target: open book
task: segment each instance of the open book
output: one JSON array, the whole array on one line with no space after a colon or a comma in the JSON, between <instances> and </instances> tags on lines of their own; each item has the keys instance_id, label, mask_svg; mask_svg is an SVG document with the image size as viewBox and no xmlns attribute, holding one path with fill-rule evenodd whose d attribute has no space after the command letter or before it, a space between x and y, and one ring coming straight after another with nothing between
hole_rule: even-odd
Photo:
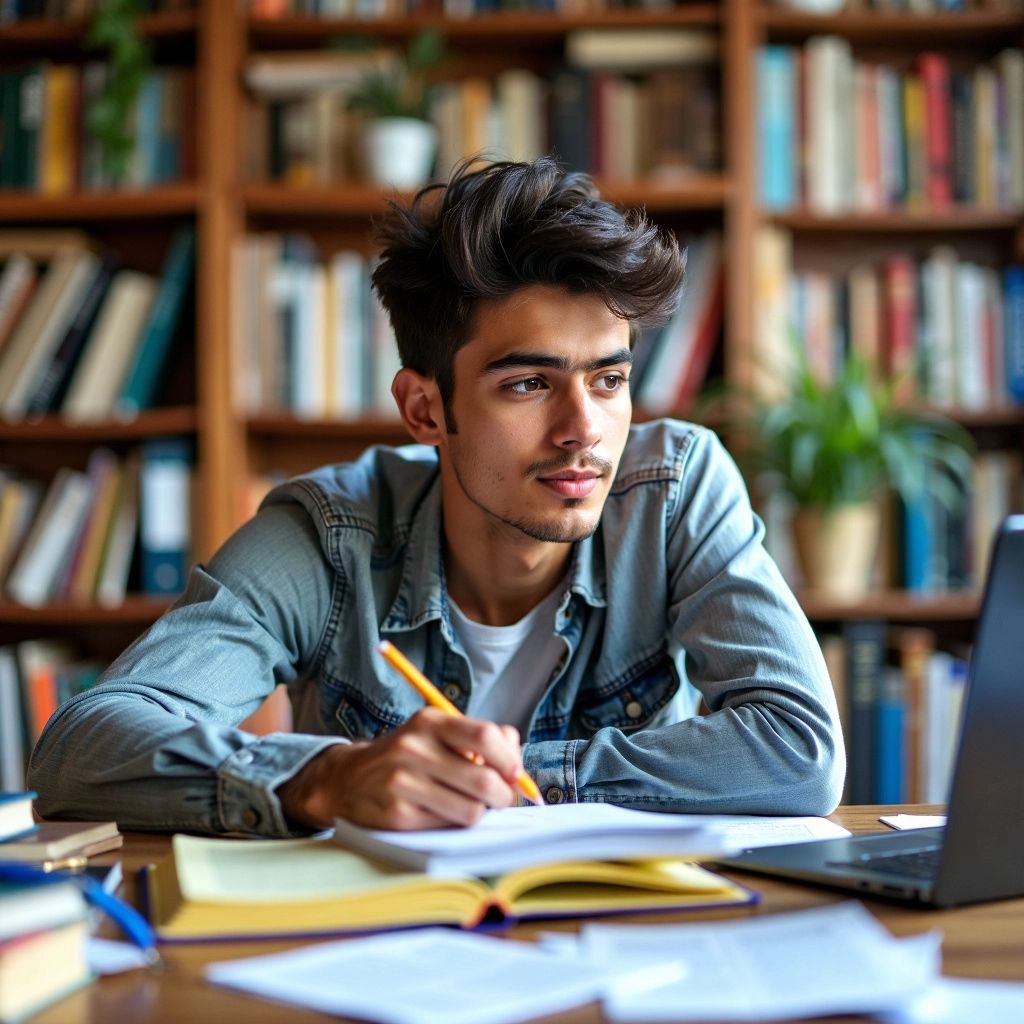
<instances>
[{"instance_id":1,"label":"open book","mask_svg":"<svg viewBox=\"0 0 1024 1024\"><path fill-rule=\"evenodd\" d=\"M146 871L146 893L150 918L160 939L172 941L327 934L432 924L472 927L527 918L578 916L744 904L757 900L756 894L682 858L625 862L582 861L533 866L495 878L433 877L372 861L324 840L232 840L174 835L171 855Z\"/></svg>"}]
</instances>

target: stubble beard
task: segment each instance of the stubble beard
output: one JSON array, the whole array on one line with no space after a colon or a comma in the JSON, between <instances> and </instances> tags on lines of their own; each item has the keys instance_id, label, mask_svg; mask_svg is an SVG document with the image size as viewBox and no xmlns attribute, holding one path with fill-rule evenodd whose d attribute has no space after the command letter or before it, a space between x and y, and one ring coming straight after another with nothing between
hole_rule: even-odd
<instances>
[{"instance_id":1,"label":"stubble beard","mask_svg":"<svg viewBox=\"0 0 1024 1024\"><path fill-rule=\"evenodd\" d=\"M466 485L457 465L457 460L452 459L451 463L457 482L467 498L493 520L533 540L546 543L573 543L586 539L595 533L600 520L600 510L592 523L580 523L566 524L515 516L495 510L482 503ZM569 454L553 459L545 460L532 464L525 473L529 481L544 473L553 473L579 464L579 456ZM612 462L591 454L584 458L582 465L598 469L604 477L611 475L616 467ZM569 510L583 506L586 498L562 498L562 509Z\"/></svg>"}]
</instances>

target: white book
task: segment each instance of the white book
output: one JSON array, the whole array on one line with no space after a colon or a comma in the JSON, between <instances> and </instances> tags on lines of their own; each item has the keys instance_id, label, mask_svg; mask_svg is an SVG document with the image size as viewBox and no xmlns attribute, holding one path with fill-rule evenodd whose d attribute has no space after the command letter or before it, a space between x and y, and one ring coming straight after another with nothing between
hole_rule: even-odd
<instances>
[{"instance_id":1,"label":"white book","mask_svg":"<svg viewBox=\"0 0 1024 1024\"><path fill-rule=\"evenodd\" d=\"M505 158L518 161L530 161L544 154L543 126L545 122L543 114L543 86L539 76L535 72L525 69L509 69L499 73L496 79L496 90L501 118L501 148Z\"/></svg>"},{"instance_id":2,"label":"white book","mask_svg":"<svg viewBox=\"0 0 1024 1024\"><path fill-rule=\"evenodd\" d=\"M956 299L957 295L956 278L959 259L951 246L935 246L921 265L923 333L922 337L925 375L925 399L939 406L952 406L956 404L958 363L956 354L958 321Z\"/></svg>"},{"instance_id":3,"label":"white book","mask_svg":"<svg viewBox=\"0 0 1024 1024\"><path fill-rule=\"evenodd\" d=\"M323 383L325 371L324 356L326 271L322 264L312 263L293 267L296 306L295 343L293 351L293 411L297 416L310 419L323 417L326 413Z\"/></svg>"},{"instance_id":4,"label":"white book","mask_svg":"<svg viewBox=\"0 0 1024 1024\"><path fill-rule=\"evenodd\" d=\"M151 275L124 269L117 273L103 302L61 409L62 415L75 423L102 420L112 415L114 405L130 367L156 293L157 279Z\"/></svg>"},{"instance_id":5,"label":"white book","mask_svg":"<svg viewBox=\"0 0 1024 1024\"><path fill-rule=\"evenodd\" d=\"M57 473L48 491L39 515L14 564L7 582L7 591L14 600L29 606L42 606L50 599L55 582L64 567L89 506L91 495L91 482L86 474L63 466Z\"/></svg>"},{"instance_id":6,"label":"white book","mask_svg":"<svg viewBox=\"0 0 1024 1024\"><path fill-rule=\"evenodd\" d=\"M962 261L957 268L955 284L956 312L957 400L960 406L969 409L981 409L986 407L990 399L986 370L987 358L984 325L984 281L980 266Z\"/></svg>"},{"instance_id":7,"label":"white book","mask_svg":"<svg viewBox=\"0 0 1024 1024\"><path fill-rule=\"evenodd\" d=\"M819 213L835 213L849 207L853 194L854 142L852 103L853 62L849 42L834 36L816 36L807 42L805 52L808 69L806 98L808 123L807 156L807 199L810 206Z\"/></svg>"},{"instance_id":8,"label":"white book","mask_svg":"<svg viewBox=\"0 0 1024 1024\"><path fill-rule=\"evenodd\" d=\"M334 319L331 327L332 361L334 376L331 405L328 412L333 417L342 418L358 416L362 410L362 383L366 358L365 325L364 321L365 293L368 287L366 262L359 252L341 250L332 257L330 268L334 299L332 309Z\"/></svg>"}]
</instances>

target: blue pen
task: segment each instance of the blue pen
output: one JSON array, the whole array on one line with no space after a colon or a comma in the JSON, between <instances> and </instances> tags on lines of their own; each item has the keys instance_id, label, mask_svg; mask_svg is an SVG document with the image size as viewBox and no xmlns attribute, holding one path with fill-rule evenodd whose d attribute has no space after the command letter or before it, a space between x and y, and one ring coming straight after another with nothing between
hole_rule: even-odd
<instances>
[{"instance_id":1,"label":"blue pen","mask_svg":"<svg viewBox=\"0 0 1024 1024\"><path fill-rule=\"evenodd\" d=\"M143 951L148 965L153 966L160 962L160 956L156 946L156 935L146 919L132 906L105 890L100 882L87 875L79 875L56 871L47 872L27 864L15 863L0 863L0 881L34 884L50 884L69 880L80 888L86 901L104 913L117 924L131 942Z\"/></svg>"}]
</instances>

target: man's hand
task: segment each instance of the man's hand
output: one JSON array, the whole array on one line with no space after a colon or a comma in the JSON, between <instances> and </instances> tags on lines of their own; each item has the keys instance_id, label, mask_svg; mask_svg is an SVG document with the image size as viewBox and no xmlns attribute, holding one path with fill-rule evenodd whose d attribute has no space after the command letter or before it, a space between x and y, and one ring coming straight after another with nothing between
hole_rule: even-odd
<instances>
[{"instance_id":1,"label":"man's hand","mask_svg":"<svg viewBox=\"0 0 1024 1024\"><path fill-rule=\"evenodd\" d=\"M366 827L408 830L474 824L488 807L509 807L518 801L512 784L522 767L519 734L513 727L462 717L454 717L427 706L393 732L374 742L332 745L277 790L286 819L294 823L324 829L336 816Z\"/></svg>"}]
</instances>

